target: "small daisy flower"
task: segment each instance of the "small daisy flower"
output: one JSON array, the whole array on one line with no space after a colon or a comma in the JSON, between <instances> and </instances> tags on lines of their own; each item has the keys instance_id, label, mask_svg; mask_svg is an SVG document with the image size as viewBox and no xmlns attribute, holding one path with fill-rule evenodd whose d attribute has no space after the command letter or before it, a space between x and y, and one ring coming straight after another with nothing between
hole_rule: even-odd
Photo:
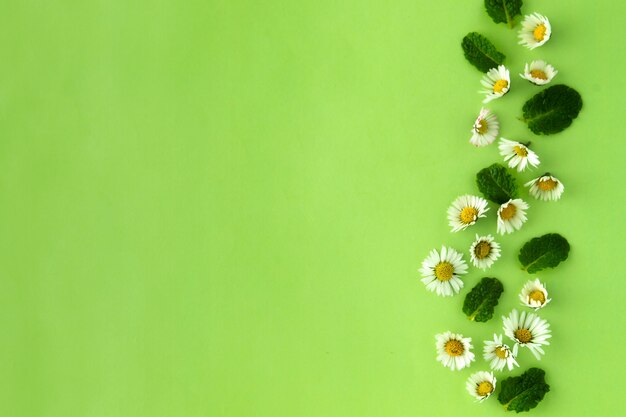
<instances>
[{"instance_id":1,"label":"small daisy flower","mask_svg":"<svg viewBox=\"0 0 626 417\"><path fill-rule=\"evenodd\" d=\"M518 34L520 39L519 44L523 45L530 49L534 49L545 44L551 38L551 26L547 17L537 13L535 13L526 16L522 22L522 27Z\"/></svg>"},{"instance_id":2,"label":"small daisy flower","mask_svg":"<svg viewBox=\"0 0 626 417\"><path fill-rule=\"evenodd\" d=\"M427 289L434 292L441 296L452 296L459 293L464 284L459 275L466 274L468 269L466 262L462 258L462 254L453 249L442 246L441 252L437 252L434 248L429 255L422 263L422 267L420 271L423 277L421 281L425 284Z\"/></svg>"},{"instance_id":3,"label":"small daisy flower","mask_svg":"<svg viewBox=\"0 0 626 417\"><path fill-rule=\"evenodd\" d=\"M492 68L482 77L481 84L486 88L478 92L486 94L483 104L501 97L509 91L510 87L510 77L509 70L503 65L501 65L496 68Z\"/></svg>"},{"instance_id":4,"label":"small daisy flower","mask_svg":"<svg viewBox=\"0 0 626 417\"><path fill-rule=\"evenodd\" d=\"M503 235L521 229L522 225L527 220L526 211L529 207L527 203L520 199L512 199L501 205L497 213L497 232Z\"/></svg>"},{"instance_id":5,"label":"small daisy flower","mask_svg":"<svg viewBox=\"0 0 626 417\"><path fill-rule=\"evenodd\" d=\"M499 123L495 114L491 113L489 109L482 108L477 118L474 123L472 130L472 136L470 140L471 144L477 147L481 147L486 146L494 142L499 132Z\"/></svg>"},{"instance_id":6,"label":"small daisy flower","mask_svg":"<svg viewBox=\"0 0 626 417\"><path fill-rule=\"evenodd\" d=\"M504 156L504 161L507 162L510 168L516 168L518 172L524 171L528 166L537 167L540 163L539 159L537 154L528 148L528 146L516 141L512 141L501 137L498 147L500 151L500 155Z\"/></svg>"},{"instance_id":7,"label":"small daisy flower","mask_svg":"<svg viewBox=\"0 0 626 417\"><path fill-rule=\"evenodd\" d=\"M528 348L538 360L545 353L541 346L550 344L547 339L552 336L547 321L532 313L526 313L525 311L521 313L514 309L507 317L502 316L504 327L504 331L507 336L515 342L513 349L513 355L517 356L519 346Z\"/></svg>"},{"instance_id":8,"label":"small daisy flower","mask_svg":"<svg viewBox=\"0 0 626 417\"><path fill-rule=\"evenodd\" d=\"M548 173L547 173L542 176L530 181L525 184L526 187L530 187L529 192L531 195L537 199L547 201L549 200L554 201L559 200L564 190L564 186L561 181Z\"/></svg>"},{"instance_id":9,"label":"small daisy flower","mask_svg":"<svg viewBox=\"0 0 626 417\"><path fill-rule=\"evenodd\" d=\"M475 224L478 218L485 217L485 213L489 210L487 201L480 197L469 195L465 195L457 198L450 207L447 212L448 216L449 224L452 228L452 232L457 232Z\"/></svg>"},{"instance_id":10,"label":"small daisy flower","mask_svg":"<svg viewBox=\"0 0 626 417\"><path fill-rule=\"evenodd\" d=\"M460 334L455 334L449 331L435 336L436 340L437 358L444 366L449 368L452 370L460 370L466 367L469 367L475 356L471 351L473 347L471 343L472 338L465 338Z\"/></svg>"},{"instance_id":11,"label":"small daisy flower","mask_svg":"<svg viewBox=\"0 0 626 417\"><path fill-rule=\"evenodd\" d=\"M470 256L472 264L476 267L483 270L490 268L495 261L500 257L500 245L495 241L493 236L489 235L480 237L476 234L476 239L470 247Z\"/></svg>"},{"instance_id":12,"label":"small daisy flower","mask_svg":"<svg viewBox=\"0 0 626 417\"><path fill-rule=\"evenodd\" d=\"M515 366L520 367L516 360L508 345L504 344L502 341L502 335L498 335L494 334L494 340L489 340L484 342L483 356L486 361L491 363L489 365L492 370L499 371L503 370L505 366L511 371Z\"/></svg>"},{"instance_id":13,"label":"small daisy flower","mask_svg":"<svg viewBox=\"0 0 626 417\"><path fill-rule=\"evenodd\" d=\"M547 290L544 284L542 284L538 278L534 280L530 280L525 284L520 293L519 297L523 305L533 308L537 310L543 307L548 304L551 300L548 296Z\"/></svg>"},{"instance_id":14,"label":"small daisy flower","mask_svg":"<svg viewBox=\"0 0 626 417\"><path fill-rule=\"evenodd\" d=\"M519 75L523 78L529 81L534 84L539 85L543 85L547 84L557 75L558 71L551 65L541 60L536 60L538 61L533 61L529 64L525 64L524 73Z\"/></svg>"},{"instance_id":15,"label":"small daisy flower","mask_svg":"<svg viewBox=\"0 0 626 417\"><path fill-rule=\"evenodd\" d=\"M468 379L466 383L466 387L469 394L476 398L478 401L482 401L488 398L495 391L496 385L496 378L492 372L481 371L471 375Z\"/></svg>"}]
</instances>

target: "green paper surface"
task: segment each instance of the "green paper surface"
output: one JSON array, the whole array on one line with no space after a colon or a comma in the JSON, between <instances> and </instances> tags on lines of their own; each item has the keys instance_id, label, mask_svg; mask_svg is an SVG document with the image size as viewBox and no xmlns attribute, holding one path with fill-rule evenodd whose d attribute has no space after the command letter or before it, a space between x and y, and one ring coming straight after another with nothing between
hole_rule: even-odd
<instances>
[{"instance_id":1,"label":"green paper surface","mask_svg":"<svg viewBox=\"0 0 626 417\"><path fill-rule=\"evenodd\" d=\"M522 369L496 373L502 378L539 365L552 389L532 415L580 417L612 415L625 387L622 353L626 345L624 304L626 257L620 254L626 229L622 212L626 194L622 179L624 147L621 111L626 91L619 73L626 62L624 50L626 4L605 1L524 1L523 13L539 12L551 18L553 34L548 44L531 52L517 44L517 31L491 22L481 0L404 1L79 0L42 1L4 1L0 18L0 195L0 415L10 417L253 417L505 416L495 397L477 405L464 389L469 374L486 369L481 342L502 331L500 317L519 307L518 291L531 276L520 269L516 254L527 239L555 231L566 236L572 248L568 261L538 274L554 300L539 314L550 322L554 335L540 363L523 349L519 357ZM521 192L530 205L528 223L518 233L498 238L504 255L487 274L470 267L462 294L446 299L426 291L417 271L430 250L446 244L466 253L476 233L496 233L495 206L472 228L452 235L445 212L457 195L476 193L475 172L501 159L495 145L477 150L468 143L471 126L481 107L480 73L464 60L459 42L470 30L482 32L506 54L512 80L510 93L488 105L500 118L502 137L531 143L541 160L539 169L515 175L520 184L549 171L567 187L559 203L540 202ZM585 107L569 129L548 137L534 136L519 119L523 103L542 89L518 77L526 61L543 58L560 70L554 82L568 84L581 93ZM505 286L493 319L486 323L469 322L461 311L464 295L484 276L496 276ZM473 337L477 360L470 369L452 373L435 361L435 334L449 330Z\"/></svg>"}]
</instances>

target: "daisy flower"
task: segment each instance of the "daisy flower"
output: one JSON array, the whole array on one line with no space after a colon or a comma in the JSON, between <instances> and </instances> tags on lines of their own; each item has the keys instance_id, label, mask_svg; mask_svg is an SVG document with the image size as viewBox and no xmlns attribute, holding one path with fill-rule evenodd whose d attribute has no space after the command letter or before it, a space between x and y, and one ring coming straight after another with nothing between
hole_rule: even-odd
<instances>
[{"instance_id":1,"label":"daisy flower","mask_svg":"<svg viewBox=\"0 0 626 417\"><path fill-rule=\"evenodd\" d=\"M564 185L555 177L547 173L542 176L530 181L525 184L526 187L530 187L529 192L534 198L546 201L550 200L553 201L559 200L564 190Z\"/></svg>"},{"instance_id":2,"label":"daisy flower","mask_svg":"<svg viewBox=\"0 0 626 417\"><path fill-rule=\"evenodd\" d=\"M449 224L452 228L452 232L456 232L463 230L472 225L481 217L485 217L485 213L489 210L487 201L483 198L470 195L465 195L457 198L450 207L447 212L448 216Z\"/></svg>"},{"instance_id":3,"label":"daisy flower","mask_svg":"<svg viewBox=\"0 0 626 417\"><path fill-rule=\"evenodd\" d=\"M526 211L529 207L527 203L520 199L512 199L501 205L497 213L497 232L504 235L504 234L511 233L522 228L523 223L527 221Z\"/></svg>"},{"instance_id":4,"label":"daisy flower","mask_svg":"<svg viewBox=\"0 0 626 417\"><path fill-rule=\"evenodd\" d=\"M492 266L492 265L500 256L500 245L494 240L493 236L489 235L480 237L476 234L476 239L470 247L470 256L472 264L479 269L485 270Z\"/></svg>"},{"instance_id":5,"label":"daisy flower","mask_svg":"<svg viewBox=\"0 0 626 417\"><path fill-rule=\"evenodd\" d=\"M522 172L530 165L533 167L537 167L540 163L539 159L536 153L529 149L528 146L516 141L512 141L501 137L498 147L500 151L500 155L504 156L504 161L507 162L510 168L516 168L518 172Z\"/></svg>"},{"instance_id":6,"label":"daisy flower","mask_svg":"<svg viewBox=\"0 0 626 417\"><path fill-rule=\"evenodd\" d=\"M508 345L504 344L502 341L502 335L498 335L494 334L493 340L489 340L484 342L483 356L486 361L491 363L489 365L492 370L500 371L503 370L505 366L510 370L519 365L516 360Z\"/></svg>"},{"instance_id":7,"label":"daisy flower","mask_svg":"<svg viewBox=\"0 0 626 417\"><path fill-rule=\"evenodd\" d=\"M524 73L519 75L523 78L529 81L534 84L539 85L543 85L547 84L557 75L558 71L551 65L541 60L536 60L538 61L533 61L529 64L525 64Z\"/></svg>"},{"instance_id":8,"label":"daisy flower","mask_svg":"<svg viewBox=\"0 0 626 417\"><path fill-rule=\"evenodd\" d=\"M535 13L526 16L522 22L522 27L518 34L520 39L519 44L523 45L530 49L534 49L545 44L551 38L551 26L547 17L537 13Z\"/></svg>"},{"instance_id":9,"label":"daisy flower","mask_svg":"<svg viewBox=\"0 0 626 417\"><path fill-rule=\"evenodd\" d=\"M491 113L489 109L482 108L478 116L473 125L472 132L472 136L470 140L471 144L477 147L481 147L486 146L494 142L499 132L499 123L495 114Z\"/></svg>"},{"instance_id":10,"label":"daisy flower","mask_svg":"<svg viewBox=\"0 0 626 417\"><path fill-rule=\"evenodd\" d=\"M469 367L475 356L471 351L473 347L471 343L472 338L465 338L460 334L455 334L449 331L436 335L437 360L441 362L444 366L449 368L452 370L460 370L466 367Z\"/></svg>"},{"instance_id":11,"label":"daisy flower","mask_svg":"<svg viewBox=\"0 0 626 417\"><path fill-rule=\"evenodd\" d=\"M437 252L434 248L429 255L422 263L422 267L420 271L423 277L421 281L425 284L427 289L436 293L441 296L452 296L459 293L464 284L459 275L466 274L468 267L466 263L462 258L462 254L453 249L442 246L441 252Z\"/></svg>"},{"instance_id":12,"label":"daisy flower","mask_svg":"<svg viewBox=\"0 0 626 417\"><path fill-rule=\"evenodd\" d=\"M492 372L481 371L471 375L468 379L466 383L466 387L469 394L476 398L477 400L482 401L489 397L494 392L496 385L496 378Z\"/></svg>"},{"instance_id":13,"label":"daisy flower","mask_svg":"<svg viewBox=\"0 0 626 417\"><path fill-rule=\"evenodd\" d=\"M482 103L486 103L490 101L501 97L509 91L510 87L510 77L509 70L503 65L501 65L496 68L492 68L482 77L481 84L486 88L478 92L486 94L486 96Z\"/></svg>"},{"instance_id":14,"label":"daisy flower","mask_svg":"<svg viewBox=\"0 0 626 417\"><path fill-rule=\"evenodd\" d=\"M548 293L545 285L541 283L539 279L530 280L525 284L520 293L519 297L523 305L533 308L537 310L543 307L552 300L548 297Z\"/></svg>"},{"instance_id":15,"label":"daisy flower","mask_svg":"<svg viewBox=\"0 0 626 417\"><path fill-rule=\"evenodd\" d=\"M506 317L502 316L505 334L515 342L513 349L513 355L517 356L519 346L528 348L538 360L545 353L541 346L550 344L547 339L551 337L549 326L546 320L542 319L534 313L526 313L524 310L521 314L515 309Z\"/></svg>"}]
</instances>

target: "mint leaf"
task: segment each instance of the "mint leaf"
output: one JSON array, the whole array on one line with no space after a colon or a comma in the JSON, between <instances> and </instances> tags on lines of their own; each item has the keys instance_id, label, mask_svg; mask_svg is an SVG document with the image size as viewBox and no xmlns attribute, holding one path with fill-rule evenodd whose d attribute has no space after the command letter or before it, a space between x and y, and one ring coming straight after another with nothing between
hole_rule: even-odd
<instances>
[{"instance_id":1,"label":"mint leaf","mask_svg":"<svg viewBox=\"0 0 626 417\"><path fill-rule=\"evenodd\" d=\"M549 87L531 98L523 105L523 118L532 132L538 135L545 135L557 133L562 131L571 125L573 121L578 115L582 107L582 99L579 93L571 87L560 84Z\"/></svg>"},{"instance_id":2,"label":"mint leaf","mask_svg":"<svg viewBox=\"0 0 626 417\"><path fill-rule=\"evenodd\" d=\"M518 259L521 263L524 270L531 274L547 268L553 268L563 261L567 259L570 250L570 246L567 240L561 235L555 233L551 233L542 236L534 238L524 244L519 253Z\"/></svg>"},{"instance_id":3,"label":"mint leaf","mask_svg":"<svg viewBox=\"0 0 626 417\"><path fill-rule=\"evenodd\" d=\"M517 185L513 177L503 165L496 163L483 169L477 173L476 181L479 189L486 199L501 205L502 204L517 196Z\"/></svg>"},{"instance_id":4,"label":"mint leaf","mask_svg":"<svg viewBox=\"0 0 626 417\"><path fill-rule=\"evenodd\" d=\"M528 411L536 407L550 389L550 387L545 381L545 371L538 368L530 368L520 376L506 378L500 384L500 392L498 396L498 401L503 404L506 411L512 410L518 412Z\"/></svg>"},{"instance_id":5,"label":"mint leaf","mask_svg":"<svg viewBox=\"0 0 626 417\"><path fill-rule=\"evenodd\" d=\"M522 0L486 0L484 1L486 11L495 23L507 23L511 29L514 25L514 17L520 15L521 15Z\"/></svg>"},{"instance_id":6,"label":"mint leaf","mask_svg":"<svg viewBox=\"0 0 626 417\"><path fill-rule=\"evenodd\" d=\"M505 55L498 51L492 43L484 36L476 32L470 32L462 39L462 46L465 57L470 63L482 72L488 72L491 68L495 68L504 62Z\"/></svg>"},{"instance_id":7,"label":"mint leaf","mask_svg":"<svg viewBox=\"0 0 626 417\"><path fill-rule=\"evenodd\" d=\"M498 303L499 298L503 291L503 285L498 279L494 278L484 277L466 296L463 305L462 311L467 315L469 319L478 322L485 322L489 320L493 317L495 307Z\"/></svg>"}]
</instances>

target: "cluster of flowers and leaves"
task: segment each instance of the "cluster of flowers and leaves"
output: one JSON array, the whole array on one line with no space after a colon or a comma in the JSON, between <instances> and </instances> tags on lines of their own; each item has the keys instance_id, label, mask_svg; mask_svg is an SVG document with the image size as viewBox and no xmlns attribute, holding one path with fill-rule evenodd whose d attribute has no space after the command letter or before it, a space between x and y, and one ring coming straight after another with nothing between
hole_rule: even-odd
<instances>
[{"instance_id":1,"label":"cluster of flowers and leaves","mask_svg":"<svg viewBox=\"0 0 626 417\"><path fill-rule=\"evenodd\" d=\"M491 203L496 205L496 232L501 235L509 234L521 229L527 220L528 203L520 197L517 181L510 171L522 172L540 165L540 157L530 148L531 144L501 137L499 119L490 109L482 108L473 125L469 142L476 147L489 146L500 136L498 151L508 167L498 162L482 169L476 174L476 185L483 197L469 194L458 197L448 209L447 216L451 232L461 232L488 217ZM493 373L519 367L519 352L524 347L539 360L552 336L549 323L535 313L551 302L545 283L536 278L525 283L518 294L521 305L531 311L514 309L506 316L502 316L502 330L509 342L505 342L502 334L497 333L483 344L483 357L490 370L473 373L466 382L467 391L479 401L489 398L496 390L497 379ZM567 85L555 85L546 88L528 100L522 107L523 121L535 135L557 134L570 126L582 108L582 99L577 91ZM472 31L463 38L461 45L467 60L484 74L481 81L485 103L502 98L511 88L510 70L504 65L505 57L485 36ZM426 289L444 297L458 295L464 287L463 277L470 269L461 252L442 245L441 250L433 249L423 262L420 271ZM506 410L527 411L535 407L549 390L544 370L529 367L522 375L507 378L500 382L498 399ZM517 254L523 271L533 274L547 268L553 268L569 257L570 245L564 237L554 232L528 240ZM496 277L485 277L465 295L462 311L471 321L484 322L491 320L505 286ZM470 367L476 358L473 352L472 338L448 331L435 336L437 360L452 371ZM539 48L551 39L552 28L548 18L537 13L524 16L519 33L520 44L530 49ZM476 236L467 249L472 267L482 270L488 270L501 256L501 247L492 234ZM524 183L529 195L538 200L555 201L560 199L564 191L564 184L550 172ZM513 29L517 15L521 16L522 0L485 0L485 9L494 22L507 24ZM542 60L536 60L525 64L520 77L538 86L544 86L552 82L558 72L552 65Z\"/></svg>"}]
</instances>

